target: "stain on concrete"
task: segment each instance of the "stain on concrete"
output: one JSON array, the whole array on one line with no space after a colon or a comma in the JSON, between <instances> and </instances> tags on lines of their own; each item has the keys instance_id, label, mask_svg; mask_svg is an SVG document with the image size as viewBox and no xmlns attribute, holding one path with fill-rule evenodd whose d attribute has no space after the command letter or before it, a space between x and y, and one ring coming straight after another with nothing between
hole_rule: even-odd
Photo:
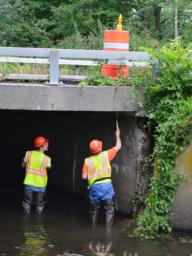
<instances>
[{"instance_id":1,"label":"stain on concrete","mask_svg":"<svg viewBox=\"0 0 192 256\"><path fill-rule=\"evenodd\" d=\"M179 174L183 175L183 178L177 190L172 210L173 219L172 222L173 227L178 228L176 229L192 230L192 143L190 143L190 145L185 148L181 154L177 157L176 162L176 169Z\"/></svg>"}]
</instances>

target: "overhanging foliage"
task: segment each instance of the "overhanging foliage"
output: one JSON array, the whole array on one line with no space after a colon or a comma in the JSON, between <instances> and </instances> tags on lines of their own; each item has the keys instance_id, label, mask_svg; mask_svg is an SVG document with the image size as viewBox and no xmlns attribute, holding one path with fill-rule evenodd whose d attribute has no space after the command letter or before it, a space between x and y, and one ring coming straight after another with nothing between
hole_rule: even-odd
<instances>
[{"instance_id":1,"label":"overhanging foliage","mask_svg":"<svg viewBox=\"0 0 192 256\"><path fill-rule=\"evenodd\" d=\"M159 67L158 77L155 82L148 85L146 89L145 106L148 112L149 123L154 126L154 137L155 143L152 158L154 163L153 168L153 175L151 179L150 191L145 203L145 211L138 217L137 224L138 225L134 232L135 237L149 238L153 238L158 232L162 231L171 232L170 219L170 213L176 190L179 183L179 177L175 170L176 162L176 157L189 142L192 136L192 72L192 55L189 48L182 48L180 44L176 42L155 52L151 52L158 61L158 69Z\"/></svg>"}]
</instances>

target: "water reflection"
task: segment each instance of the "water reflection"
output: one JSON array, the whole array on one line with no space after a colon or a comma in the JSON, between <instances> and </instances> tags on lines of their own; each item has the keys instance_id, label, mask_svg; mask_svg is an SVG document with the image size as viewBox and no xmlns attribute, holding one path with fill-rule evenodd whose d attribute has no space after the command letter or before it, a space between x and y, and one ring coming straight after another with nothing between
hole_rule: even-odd
<instances>
[{"instance_id":1,"label":"water reflection","mask_svg":"<svg viewBox=\"0 0 192 256\"><path fill-rule=\"evenodd\" d=\"M92 255L99 256L115 256L112 251L112 247L113 243L112 242L104 243L99 242L95 244L94 244L91 242L90 241L88 248L89 246L89 249L92 254ZM137 252L133 253L125 251L120 255L119 253L119 256L138 256L138 253Z\"/></svg>"},{"instance_id":2,"label":"water reflection","mask_svg":"<svg viewBox=\"0 0 192 256\"><path fill-rule=\"evenodd\" d=\"M22 247L21 245L21 250L19 254L19 256L25 256L29 255L33 256L42 256L47 255L49 248L51 246L49 243L49 238L46 231L45 227L42 222L41 219L35 218L37 219L33 220L29 217L24 219L23 227L24 243Z\"/></svg>"},{"instance_id":3,"label":"water reflection","mask_svg":"<svg viewBox=\"0 0 192 256\"><path fill-rule=\"evenodd\" d=\"M186 235L180 234L173 237L149 241L128 238L129 230L129 222L117 216L114 224L110 230L106 229L101 222L93 229L88 220L87 215L87 207L83 207L81 200L76 200L69 196L65 197L59 193L55 193L52 200L50 196L49 206L41 218L33 214L25 218L15 205L6 205L0 200L1 207L0 216L0 256L76 256L192 256L192 243L191 234ZM1 194L4 195L3 191Z\"/></svg>"},{"instance_id":4,"label":"water reflection","mask_svg":"<svg viewBox=\"0 0 192 256\"><path fill-rule=\"evenodd\" d=\"M112 242L110 242L106 244L98 243L95 245L94 246L92 242L89 243L89 248L92 253L97 256L103 256L112 255L110 251L112 246Z\"/></svg>"}]
</instances>

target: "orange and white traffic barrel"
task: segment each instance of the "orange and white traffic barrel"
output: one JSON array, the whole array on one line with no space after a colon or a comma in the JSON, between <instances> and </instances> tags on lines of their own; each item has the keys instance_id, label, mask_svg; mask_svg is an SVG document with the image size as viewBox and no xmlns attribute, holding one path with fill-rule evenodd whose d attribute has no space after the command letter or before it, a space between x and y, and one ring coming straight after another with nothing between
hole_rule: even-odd
<instances>
[{"instance_id":1,"label":"orange and white traffic barrel","mask_svg":"<svg viewBox=\"0 0 192 256\"><path fill-rule=\"evenodd\" d=\"M110 51L128 51L129 49L129 32L127 31L122 31L122 18L120 14L118 21L120 22L117 26L116 30L105 30L104 33L104 46L103 50ZM126 66L120 66L116 63L121 61L113 61L109 61L108 64L103 65L102 68L101 74L104 76L108 76L112 78L113 79L118 78L119 73L122 77L126 77L129 73L129 68Z\"/></svg>"},{"instance_id":2,"label":"orange and white traffic barrel","mask_svg":"<svg viewBox=\"0 0 192 256\"><path fill-rule=\"evenodd\" d=\"M129 32L127 31L109 30L105 30L104 33L104 50L113 51L128 51L129 49Z\"/></svg>"}]
</instances>

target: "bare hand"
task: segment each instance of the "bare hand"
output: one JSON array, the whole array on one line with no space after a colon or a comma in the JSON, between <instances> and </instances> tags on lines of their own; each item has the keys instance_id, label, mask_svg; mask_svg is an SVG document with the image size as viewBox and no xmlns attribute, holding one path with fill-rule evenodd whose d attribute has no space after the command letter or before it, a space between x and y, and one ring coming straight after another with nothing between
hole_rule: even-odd
<instances>
[{"instance_id":1,"label":"bare hand","mask_svg":"<svg viewBox=\"0 0 192 256\"><path fill-rule=\"evenodd\" d=\"M120 134L120 130L121 129L117 128L115 133L117 137L118 136L119 138Z\"/></svg>"}]
</instances>

